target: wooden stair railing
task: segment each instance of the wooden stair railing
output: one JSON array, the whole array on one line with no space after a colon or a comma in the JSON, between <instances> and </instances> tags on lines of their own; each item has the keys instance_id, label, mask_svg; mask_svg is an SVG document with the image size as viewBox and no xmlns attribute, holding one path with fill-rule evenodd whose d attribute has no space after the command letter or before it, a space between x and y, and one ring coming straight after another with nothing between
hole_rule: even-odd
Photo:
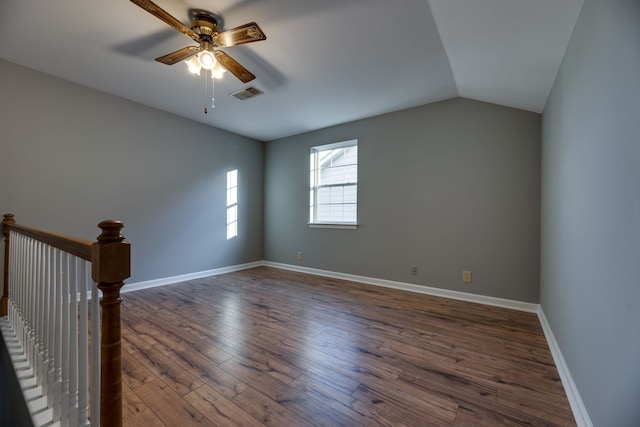
<instances>
[{"instance_id":1,"label":"wooden stair railing","mask_svg":"<svg viewBox=\"0 0 640 427\"><path fill-rule=\"evenodd\" d=\"M3 290L1 306L3 316L7 316L10 297L9 291L10 272L11 238L12 232L25 236L91 263L91 277L102 293L100 304L100 421L102 427L122 427L122 375L121 354L120 291L126 278L130 277L130 245L121 233L124 223L114 220L101 221L98 226L102 231L95 242L71 237L35 228L18 225L12 214L5 214L2 223L2 233L4 237L4 261Z\"/></svg>"}]
</instances>

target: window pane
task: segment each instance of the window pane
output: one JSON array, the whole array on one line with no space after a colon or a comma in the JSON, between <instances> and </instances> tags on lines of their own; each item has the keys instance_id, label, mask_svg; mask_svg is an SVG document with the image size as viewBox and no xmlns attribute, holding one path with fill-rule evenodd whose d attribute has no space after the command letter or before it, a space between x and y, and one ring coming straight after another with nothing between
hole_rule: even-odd
<instances>
[{"instance_id":1,"label":"window pane","mask_svg":"<svg viewBox=\"0 0 640 427\"><path fill-rule=\"evenodd\" d=\"M354 204L347 204L345 205L344 206L344 210L343 214L346 219L350 220L355 222L357 218L357 212L356 205Z\"/></svg>"},{"instance_id":2,"label":"window pane","mask_svg":"<svg viewBox=\"0 0 640 427\"><path fill-rule=\"evenodd\" d=\"M330 199L329 203L334 204L342 203L343 199L343 187L330 187Z\"/></svg>"},{"instance_id":3,"label":"window pane","mask_svg":"<svg viewBox=\"0 0 640 427\"><path fill-rule=\"evenodd\" d=\"M357 165L350 165L346 167L345 168L344 173L345 181L350 182L357 182Z\"/></svg>"},{"instance_id":4,"label":"window pane","mask_svg":"<svg viewBox=\"0 0 640 427\"><path fill-rule=\"evenodd\" d=\"M357 188L355 185L352 185L344 187L344 202L347 203L351 203L355 204L357 201Z\"/></svg>"},{"instance_id":5,"label":"window pane","mask_svg":"<svg viewBox=\"0 0 640 427\"><path fill-rule=\"evenodd\" d=\"M349 147L345 149L345 163L348 164L357 164L357 146L353 147Z\"/></svg>"},{"instance_id":6,"label":"window pane","mask_svg":"<svg viewBox=\"0 0 640 427\"><path fill-rule=\"evenodd\" d=\"M310 222L343 223L355 223L357 218L357 139L318 147L313 147L310 151Z\"/></svg>"},{"instance_id":7,"label":"window pane","mask_svg":"<svg viewBox=\"0 0 640 427\"><path fill-rule=\"evenodd\" d=\"M317 221L324 222L328 222L330 217L329 206L330 205L319 205L321 206L317 206Z\"/></svg>"},{"instance_id":8,"label":"window pane","mask_svg":"<svg viewBox=\"0 0 640 427\"><path fill-rule=\"evenodd\" d=\"M332 162L332 166L335 166L344 165L345 161L345 150L343 149L339 149L335 150L332 150L331 155Z\"/></svg>"}]
</instances>

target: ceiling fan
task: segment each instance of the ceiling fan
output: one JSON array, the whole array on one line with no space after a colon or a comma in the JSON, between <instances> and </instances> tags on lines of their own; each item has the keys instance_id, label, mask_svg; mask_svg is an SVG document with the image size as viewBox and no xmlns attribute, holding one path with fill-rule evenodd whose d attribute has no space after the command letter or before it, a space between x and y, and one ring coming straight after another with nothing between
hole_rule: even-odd
<instances>
[{"instance_id":1,"label":"ceiling fan","mask_svg":"<svg viewBox=\"0 0 640 427\"><path fill-rule=\"evenodd\" d=\"M198 55L199 66L206 69L212 69L216 62L244 83L256 79L253 74L223 51L214 49L216 47L224 48L258 41L265 40L266 36L255 22L248 23L222 32L217 25L218 21L213 14L199 10L194 13L194 18L188 27L150 0L129 0L132 2L198 43L198 46L188 46L155 59L157 61L169 65L174 64Z\"/></svg>"}]
</instances>

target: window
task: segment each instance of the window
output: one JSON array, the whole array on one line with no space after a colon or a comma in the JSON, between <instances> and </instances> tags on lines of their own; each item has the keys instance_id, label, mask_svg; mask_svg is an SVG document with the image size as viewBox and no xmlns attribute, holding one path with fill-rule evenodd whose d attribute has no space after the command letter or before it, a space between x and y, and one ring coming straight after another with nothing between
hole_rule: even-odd
<instances>
[{"instance_id":1,"label":"window","mask_svg":"<svg viewBox=\"0 0 640 427\"><path fill-rule=\"evenodd\" d=\"M237 170L227 171L227 186L226 190L227 200L227 240L237 236L238 232L238 215L237 180Z\"/></svg>"},{"instance_id":2,"label":"window","mask_svg":"<svg viewBox=\"0 0 640 427\"><path fill-rule=\"evenodd\" d=\"M357 225L357 169L358 165L357 146L357 140L351 140L342 142L313 147L310 151L310 226L331 226L353 228Z\"/></svg>"}]
</instances>

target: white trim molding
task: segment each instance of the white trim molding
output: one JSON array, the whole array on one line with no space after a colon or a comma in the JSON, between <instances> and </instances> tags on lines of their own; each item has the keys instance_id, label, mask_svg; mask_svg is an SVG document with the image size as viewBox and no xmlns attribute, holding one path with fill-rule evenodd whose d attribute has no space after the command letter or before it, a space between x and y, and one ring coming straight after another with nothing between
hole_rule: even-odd
<instances>
[{"instance_id":1,"label":"white trim molding","mask_svg":"<svg viewBox=\"0 0 640 427\"><path fill-rule=\"evenodd\" d=\"M462 292L431 287L427 286L349 274L273 262L267 261L257 261L249 263L230 266L204 271L134 283L125 283L121 291L123 293L161 286L238 271L264 266L321 276L346 280L418 293L495 306L533 313L539 313L539 304L530 303Z\"/></svg>"},{"instance_id":2,"label":"white trim molding","mask_svg":"<svg viewBox=\"0 0 640 427\"><path fill-rule=\"evenodd\" d=\"M265 262L259 261L255 262L230 266L209 270L170 277L155 279L147 281L132 283L131 284L125 283L121 290L121 293L129 292L177 283L197 279L224 274L237 271L263 266Z\"/></svg>"},{"instance_id":3,"label":"white trim molding","mask_svg":"<svg viewBox=\"0 0 640 427\"><path fill-rule=\"evenodd\" d=\"M342 273L286 264L277 263L266 261L262 264L266 266L310 274L340 279L407 291L465 301L506 308L533 313L538 313L539 309L538 304L479 295L456 291L437 288L427 286L394 281L363 276Z\"/></svg>"},{"instance_id":4,"label":"white trim molding","mask_svg":"<svg viewBox=\"0 0 640 427\"><path fill-rule=\"evenodd\" d=\"M594 427L571 375L568 367L553 333L551 328L541 307L538 312L538 317L548 344L566 394L573 412L576 423L578 427Z\"/></svg>"}]
</instances>

